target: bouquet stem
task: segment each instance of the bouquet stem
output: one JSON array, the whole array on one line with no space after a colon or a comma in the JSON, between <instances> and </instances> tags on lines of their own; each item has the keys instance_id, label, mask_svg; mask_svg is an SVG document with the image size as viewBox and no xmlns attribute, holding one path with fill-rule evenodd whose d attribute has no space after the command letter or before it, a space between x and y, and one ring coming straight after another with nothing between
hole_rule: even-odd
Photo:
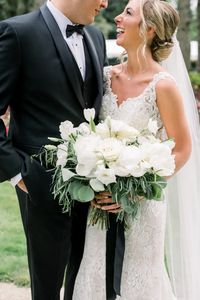
<instances>
[{"instance_id":1,"label":"bouquet stem","mask_svg":"<svg viewBox=\"0 0 200 300\"><path fill-rule=\"evenodd\" d=\"M89 210L88 219L88 223L89 227L91 224L92 226L97 225L98 228L104 230L104 229L107 230L110 226L109 220L109 216L108 212L102 210L98 208L93 207L91 206Z\"/></svg>"}]
</instances>

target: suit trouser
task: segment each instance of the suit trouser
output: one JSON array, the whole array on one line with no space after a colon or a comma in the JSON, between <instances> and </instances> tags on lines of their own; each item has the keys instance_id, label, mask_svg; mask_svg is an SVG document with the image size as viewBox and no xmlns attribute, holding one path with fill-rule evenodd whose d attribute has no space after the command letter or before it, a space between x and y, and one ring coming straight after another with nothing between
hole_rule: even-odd
<instances>
[{"instance_id":1,"label":"suit trouser","mask_svg":"<svg viewBox=\"0 0 200 300\"><path fill-rule=\"evenodd\" d=\"M85 239L85 234L87 219L88 210L89 204L85 204L79 203L77 202L75 205L73 217L72 222L72 226L71 247L71 251L69 260L66 272L65 287L65 293L64 300L72 300L73 292L76 276L78 272L81 261L83 255Z\"/></svg>"},{"instance_id":2,"label":"suit trouser","mask_svg":"<svg viewBox=\"0 0 200 300\"><path fill-rule=\"evenodd\" d=\"M58 210L49 209L47 206L46 210L42 209L34 204L29 198L28 194L25 193L18 189L17 190L18 197L27 243L27 247L28 261L31 280L31 284L32 300L60 300L60 290L62 286L65 270L69 256L70 250L71 226L71 219L65 214Z\"/></svg>"}]
</instances>

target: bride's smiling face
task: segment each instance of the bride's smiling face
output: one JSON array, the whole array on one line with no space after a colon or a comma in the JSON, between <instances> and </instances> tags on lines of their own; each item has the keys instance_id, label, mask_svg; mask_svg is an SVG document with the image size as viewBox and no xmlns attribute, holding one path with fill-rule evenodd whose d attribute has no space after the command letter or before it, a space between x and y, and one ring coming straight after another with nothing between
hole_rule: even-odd
<instances>
[{"instance_id":1,"label":"bride's smiling face","mask_svg":"<svg viewBox=\"0 0 200 300\"><path fill-rule=\"evenodd\" d=\"M143 41L143 39L140 34L140 24L142 20L140 13L140 1L136 0L131 0L127 5L124 10L121 14L115 17L115 21L117 28L117 44L123 47L127 50L130 46L133 47L133 46L137 48Z\"/></svg>"}]
</instances>

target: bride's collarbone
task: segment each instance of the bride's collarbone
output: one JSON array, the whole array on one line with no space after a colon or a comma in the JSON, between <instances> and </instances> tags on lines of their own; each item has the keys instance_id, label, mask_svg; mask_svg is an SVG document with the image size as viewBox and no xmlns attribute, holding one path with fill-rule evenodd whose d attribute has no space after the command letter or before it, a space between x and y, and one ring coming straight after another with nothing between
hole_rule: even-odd
<instances>
[{"instance_id":1,"label":"bride's collarbone","mask_svg":"<svg viewBox=\"0 0 200 300\"><path fill-rule=\"evenodd\" d=\"M117 97L118 101L118 103L121 103L125 101L124 99L136 98L142 94L152 80L152 78L144 78L143 80L139 79L137 79L127 80L123 74L120 76L114 76L114 74L111 78L111 88L113 92Z\"/></svg>"}]
</instances>

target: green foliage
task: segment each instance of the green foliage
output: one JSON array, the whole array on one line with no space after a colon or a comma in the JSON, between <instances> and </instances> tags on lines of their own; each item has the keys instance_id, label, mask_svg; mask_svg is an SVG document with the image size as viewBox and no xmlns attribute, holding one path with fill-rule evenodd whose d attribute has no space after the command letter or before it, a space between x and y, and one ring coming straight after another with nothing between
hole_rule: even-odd
<instances>
[{"instance_id":1,"label":"green foliage","mask_svg":"<svg viewBox=\"0 0 200 300\"><path fill-rule=\"evenodd\" d=\"M15 191L9 183L0 184L0 249L0 281L7 282L13 282L16 284L21 286L29 284L29 279L27 261L25 239L21 221L21 217L19 211L18 202L16 198Z\"/></svg>"},{"instance_id":2,"label":"green foliage","mask_svg":"<svg viewBox=\"0 0 200 300\"><path fill-rule=\"evenodd\" d=\"M96 17L95 22L96 26L101 30L101 33L102 31L106 39L107 37L108 39L109 34L113 29L113 25L108 22L103 16L104 15L100 14Z\"/></svg>"},{"instance_id":3,"label":"green foliage","mask_svg":"<svg viewBox=\"0 0 200 300\"><path fill-rule=\"evenodd\" d=\"M198 40L198 36L197 23L197 16L196 12L194 13L193 13L189 29L190 29L190 39L191 41Z\"/></svg>"},{"instance_id":4,"label":"green foliage","mask_svg":"<svg viewBox=\"0 0 200 300\"><path fill-rule=\"evenodd\" d=\"M109 3L108 8L107 8L103 11L101 15L99 15L96 19L96 23L101 30L102 28L102 32L105 34L106 38L112 39L116 38L116 27L114 22L114 18L123 11L128 1L129 0L123 0L119 1L113 0L109 0Z\"/></svg>"},{"instance_id":5,"label":"green foliage","mask_svg":"<svg viewBox=\"0 0 200 300\"><path fill-rule=\"evenodd\" d=\"M112 196L112 200L121 206L123 210L117 214L117 220L121 222L124 221L125 228L129 228L129 224L126 217L130 216L133 220L136 216L140 205L140 200L146 199L146 201L151 200L156 201L154 200L161 201L163 198L163 190L167 184L165 179L159 175L150 173L147 173L140 177L117 177L116 183L112 183L107 186L108 190ZM88 219L88 224L91 225L97 224L98 227L102 229L109 228L109 215L107 211L102 211L102 209L95 208L91 208Z\"/></svg>"},{"instance_id":6,"label":"green foliage","mask_svg":"<svg viewBox=\"0 0 200 300\"><path fill-rule=\"evenodd\" d=\"M35 2L35 0L0 0L0 20L1 20L17 15L26 13L32 10Z\"/></svg>"},{"instance_id":7,"label":"green foliage","mask_svg":"<svg viewBox=\"0 0 200 300\"><path fill-rule=\"evenodd\" d=\"M197 72L193 71L189 73L190 78L192 85L194 89L199 89L200 87L200 72Z\"/></svg>"}]
</instances>

